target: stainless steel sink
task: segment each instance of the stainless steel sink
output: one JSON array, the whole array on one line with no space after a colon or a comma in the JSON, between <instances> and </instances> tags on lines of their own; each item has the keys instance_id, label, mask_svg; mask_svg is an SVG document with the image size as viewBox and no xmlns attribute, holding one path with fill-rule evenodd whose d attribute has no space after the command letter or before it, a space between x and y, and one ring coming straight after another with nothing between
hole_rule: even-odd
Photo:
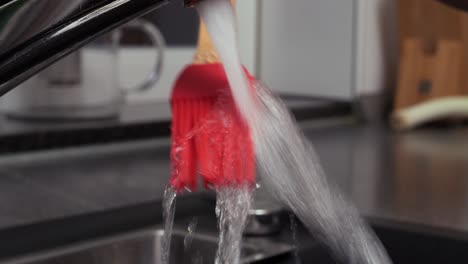
<instances>
[{"instance_id":1,"label":"stainless steel sink","mask_svg":"<svg viewBox=\"0 0 468 264\"><path fill-rule=\"evenodd\" d=\"M157 229L153 229L80 244L7 261L1 263L30 264L161 264L162 242L164 234L164 230ZM199 234L188 236L186 232L182 231L174 231L171 242L170 259L170 264L213 264L217 248L217 237L213 235ZM252 263L256 261L265 260L275 256L287 254L292 251L293 247L287 244L273 242L264 238L250 238L245 240L242 245L242 252L241 263Z\"/></svg>"}]
</instances>

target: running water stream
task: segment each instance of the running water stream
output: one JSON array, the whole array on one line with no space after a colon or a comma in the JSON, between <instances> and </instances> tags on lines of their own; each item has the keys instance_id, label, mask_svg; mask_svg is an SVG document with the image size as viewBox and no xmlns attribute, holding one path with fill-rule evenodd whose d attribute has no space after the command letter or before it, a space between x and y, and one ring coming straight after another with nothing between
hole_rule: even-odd
<instances>
[{"instance_id":1,"label":"running water stream","mask_svg":"<svg viewBox=\"0 0 468 264\"><path fill-rule=\"evenodd\" d=\"M299 255L299 243L297 235L298 231L297 221L296 220L294 215L292 214L291 213L289 217L291 233L292 238L292 242L294 246L294 250L293 254L294 260L294 264L301 264L301 261Z\"/></svg>"},{"instance_id":2,"label":"running water stream","mask_svg":"<svg viewBox=\"0 0 468 264\"><path fill-rule=\"evenodd\" d=\"M170 258L169 260L170 255L171 237L172 237L173 227L175 212L176 198L177 194L176 190L171 187L167 187L164 194L163 201L163 212L164 232L164 236L162 240L161 264L169 264Z\"/></svg>"},{"instance_id":3,"label":"running water stream","mask_svg":"<svg viewBox=\"0 0 468 264\"><path fill-rule=\"evenodd\" d=\"M215 264L238 264L240 260L241 241L247 218L252 202L252 187L245 185L247 186L231 186L221 187L217 189L217 193L216 214L218 218L219 236L219 243L216 257Z\"/></svg>"},{"instance_id":4,"label":"running water stream","mask_svg":"<svg viewBox=\"0 0 468 264\"><path fill-rule=\"evenodd\" d=\"M262 182L274 195L294 212L306 227L332 249L337 260L352 264L383 263L391 263L380 242L360 217L357 211L340 192L336 190L327 180L325 176L313 147L301 132L283 103L264 86L255 82L256 94L250 92L249 83L242 69L238 52L235 25L235 17L229 0L205 0L198 3L197 8L209 31L212 39L223 62L236 104L251 130L256 152L257 165L262 175ZM232 204L236 210L244 211L245 207L241 203L245 194L241 190L237 195L230 190L224 192L234 194L227 196L220 192L217 197L230 198L218 201L217 212L221 224L221 232L234 229L223 224L238 225L240 230L244 224L242 216L234 221L223 221L233 215L226 203ZM221 233L220 255L238 255L239 244L230 244L228 238L231 234ZM237 257L225 262L216 261L216 263L236 264Z\"/></svg>"}]
</instances>

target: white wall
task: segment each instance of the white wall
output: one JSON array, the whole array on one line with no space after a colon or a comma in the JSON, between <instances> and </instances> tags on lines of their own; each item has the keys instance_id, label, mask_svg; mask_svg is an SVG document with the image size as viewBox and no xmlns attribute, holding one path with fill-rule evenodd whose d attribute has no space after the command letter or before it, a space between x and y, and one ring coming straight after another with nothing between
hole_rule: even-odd
<instances>
[{"instance_id":1,"label":"white wall","mask_svg":"<svg viewBox=\"0 0 468 264\"><path fill-rule=\"evenodd\" d=\"M394 84L398 61L398 47L397 10L397 1L393 0L358 0L358 30L357 45L356 88L358 95L364 95L375 94L380 92Z\"/></svg>"},{"instance_id":2,"label":"white wall","mask_svg":"<svg viewBox=\"0 0 468 264\"><path fill-rule=\"evenodd\" d=\"M352 99L357 95L375 94L394 84L398 60L397 1L390 0L261 0L261 43L260 78L270 85L272 89L283 92L288 92L344 99Z\"/></svg>"},{"instance_id":3,"label":"white wall","mask_svg":"<svg viewBox=\"0 0 468 264\"><path fill-rule=\"evenodd\" d=\"M352 95L353 79L353 65L354 47L353 42L354 38L354 0L262 0L261 13L260 78L268 84L273 90L290 93L346 99L350 99Z\"/></svg>"},{"instance_id":4,"label":"white wall","mask_svg":"<svg viewBox=\"0 0 468 264\"><path fill-rule=\"evenodd\" d=\"M259 2L256 0L238 0L237 3L238 30L239 38L239 47L242 61L244 65L252 74L256 75L256 58L257 54L258 26L258 19L257 15Z\"/></svg>"}]
</instances>

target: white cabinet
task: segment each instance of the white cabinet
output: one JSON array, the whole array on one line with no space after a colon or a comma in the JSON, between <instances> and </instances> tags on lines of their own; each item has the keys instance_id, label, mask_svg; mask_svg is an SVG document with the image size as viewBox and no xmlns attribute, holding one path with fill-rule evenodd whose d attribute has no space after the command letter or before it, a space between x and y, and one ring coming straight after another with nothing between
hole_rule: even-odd
<instances>
[{"instance_id":1,"label":"white cabinet","mask_svg":"<svg viewBox=\"0 0 468 264\"><path fill-rule=\"evenodd\" d=\"M261 0L259 10L259 34L257 67L260 78L264 81L274 90L286 93L350 100L358 95L375 93L383 89L388 83L389 78L394 72L397 58L395 0Z\"/></svg>"},{"instance_id":2,"label":"white cabinet","mask_svg":"<svg viewBox=\"0 0 468 264\"><path fill-rule=\"evenodd\" d=\"M261 8L261 37L259 49L260 55L260 78L264 81L274 90L287 93L335 98L351 98L353 87L353 59L354 47L353 43L355 23L354 0L263 0Z\"/></svg>"},{"instance_id":3,"label":"white cabinet","mask_svg":"<svg viewBox=\"0 0 468 264\"><path fill-rule=\"evenodd\" d=\"M239 47L243 63L251 72L264 81L274 90L291 94L350 100L359 95L379 92L391 83L396 67L398 53L397 49L396 0L237 0ZM147 93L131 96L130 101L145 101L160 100L167 101L172 85L183 65L190 63L194 47L168 47L162 76L155 89ZM127 54L128 61L136 61L131 67L121 67L126 74L124 82L131 84L139 80L151 64L151 51L132 51ZM172 18L177 20L177 16L167 16Z\"/></svg>"}]
</instances>

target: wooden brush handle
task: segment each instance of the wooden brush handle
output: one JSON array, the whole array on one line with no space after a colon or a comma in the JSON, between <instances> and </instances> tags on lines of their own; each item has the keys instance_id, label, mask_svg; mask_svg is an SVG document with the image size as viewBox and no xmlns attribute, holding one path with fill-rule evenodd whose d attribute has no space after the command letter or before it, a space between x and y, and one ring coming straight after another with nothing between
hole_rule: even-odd
<instances>
[{"instance_id":1,"label":"wooden brush handle","mask_svg":"<svg viewBox=\"0 0 468 264\"><path fill-rule=\"evenodd\" d=\"M200 23L198 41L197 47L194 58L192 64L204 64L219 63L220 59L218 54L210 37L208 31L204 22L200 19ZM235 7L236 0L231 0L231 6Z\"/></svg>"}]
</instances>

